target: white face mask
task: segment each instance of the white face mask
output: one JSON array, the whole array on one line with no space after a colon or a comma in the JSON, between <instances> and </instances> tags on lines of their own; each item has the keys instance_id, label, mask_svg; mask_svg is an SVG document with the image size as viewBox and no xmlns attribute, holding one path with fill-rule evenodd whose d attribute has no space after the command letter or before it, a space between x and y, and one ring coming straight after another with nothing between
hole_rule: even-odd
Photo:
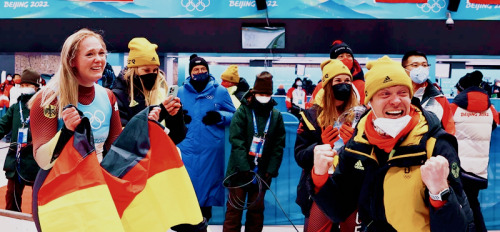
<instances>
[{"instance_id":1,"label":"white face mask","mask_svg":"<svg viewBox=\"0 0 500 232\"><path fill-rule=\"evenodd\" d=\"M32 94L36 92L37 91L33 88L29 87L23 87L21 88L20 89L20 93L23 94Z\"/></svg>"},{"instance_id":2,"label":"white face mask","mask_svg":"<svg viewBox=\"0 0 500 232\"><path fill-rule=\"evenodd\" d=\"M394 119L386 118L376 118L373 122L375 127L381 130L385 133L393 138L394 138L407 126L410 121L412 117L408 115L398 118Z\"/></svg>"},{"instance_id":3,"label":"white face mask","mask_svg":"<svg viewBox=\"0 0 500 232\"><path fill-rule=\"evenodd\" d=\"M6 81L11 81L12 80L12 76L11 78L10 76L6 78L8 80Z\"/></svg>"},{"instance_id":4,"label":"white face mask","mask_svg":"<svg viewBox=\"0 0 500 232\"><path fill-rule=\"evenodd\" d=\"M261 103L264 104L269 102L271 98L271 96L255 96L255 99Z\"/></svg>"},{"instance_id":5,"label":"white face mask","mask_svg":"<svg viewBox=\"0 0 500 232\"><path fill-rule=\"evenodd\" d=\"M410 77L414 83L418 84L422 84L423 83L428 79L429 75L429 68L425 68L422 66L419 67L414 69L413 68L410 72Z\"/></svg>"}]
</instances>

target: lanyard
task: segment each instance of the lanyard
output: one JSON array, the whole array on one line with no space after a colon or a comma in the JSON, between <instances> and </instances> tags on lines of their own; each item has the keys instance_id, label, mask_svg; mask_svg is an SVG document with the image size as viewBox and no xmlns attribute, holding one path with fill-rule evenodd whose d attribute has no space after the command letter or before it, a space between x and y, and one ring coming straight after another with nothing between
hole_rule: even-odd
<instances>
[{"instance_id":1,"label":"lanyard","mask_svg":"<svg viewBox=\"0 0 500 232\"><path fill-rule=\"evenodd\" d=\"M252 109L253 119L254 130L256 137L258 134L257 124L256 121L256 117L253 110ZM272 113L272 109L271 111L265 127L264 132L264 139L266 136L267 132L269 128L270 121Z\"/></svg>"},{"instance_id":2,"label":"lanyard","mask_svg":"<svg viewBox=\"0 0 500 232\"><path fill-rule=\"evenodd\" d=\"M25 119L24 121L22 107L22 102L20 101L18 102L20 114L20 119L23 126L23 127L27 124L29 123L30 117L28 116L25 122Z\"/></svg>"}]
</instances>

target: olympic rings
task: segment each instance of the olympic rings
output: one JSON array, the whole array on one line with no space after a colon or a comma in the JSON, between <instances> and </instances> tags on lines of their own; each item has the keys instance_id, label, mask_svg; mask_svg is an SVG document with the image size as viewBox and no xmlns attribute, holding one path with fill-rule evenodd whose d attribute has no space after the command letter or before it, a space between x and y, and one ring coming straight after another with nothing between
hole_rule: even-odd
<instances>
[{"instance_id":1,"label":"olympic rings","mask_svg":"<svg viewBox=\"0 0 500 232\"><path fill-rule=\"evenodd\" d=\"M210 4L210 0L181 0L181 5L186 8L186 10L190 12L195 10L200 11L204 11ZM197 3L194 2L198 1L197 2Z\"/></svg>"}]
</instances>

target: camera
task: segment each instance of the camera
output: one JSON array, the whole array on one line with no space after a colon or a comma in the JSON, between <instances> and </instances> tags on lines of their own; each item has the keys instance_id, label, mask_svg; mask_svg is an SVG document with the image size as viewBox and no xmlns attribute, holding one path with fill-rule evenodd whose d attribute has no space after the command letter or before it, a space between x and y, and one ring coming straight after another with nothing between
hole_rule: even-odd
<instances>
[{"instance_id":1,"label":"camera","mask_svg":"<svg viewBox=\"0 0 500 232\"><path fill-rule=\"evenodd\" d=\"M452 30L454 27L454 21L451 16L451 13L449 12L447 12L446 27L449 29L447 30Z\"/></svg>"}]
</instances>

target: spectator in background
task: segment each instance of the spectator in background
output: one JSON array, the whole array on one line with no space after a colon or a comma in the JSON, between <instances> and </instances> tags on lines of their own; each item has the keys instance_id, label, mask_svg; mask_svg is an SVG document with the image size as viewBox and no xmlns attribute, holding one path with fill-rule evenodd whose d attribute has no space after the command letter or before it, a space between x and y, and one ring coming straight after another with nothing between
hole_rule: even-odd
<instances>
[{"instance_id":1,"label":"spectator in background","mask_svg":"<svg viewBox=\"0 0 500 232\"><path fill-rule=\"evenodd\" d=\"M306 185L306 181L310 176L314 161L314 151L317 146L324 144L330 145L333 149L335 143L341 139L345 144L349 140L355 130L349 125L343 125L339 128L333 126L342 113L359 104L351 82L352 75L350 71L341 61L334 59L329 59L321 64L322 74L322 85L325 92L321 99L317 99L316 103L312 107L305 111L304 116L300 118L300 123L297 132L297 137L295 145L295 159L298 165L303 169L299 183L297 187L297 195L296 202L301 208L302 212L305 216L304 231L338 231L338 223L334 223L326 217L309 196ZM325 230L318 230L322 228Z\"/></svg>"},{"instance_id":2,"label":"spectator in background","mask_svg":"<svg viewBox=\"0 0 500 232\"><path fill-rule=\"evenodd\" d=\"M455 133L455 125L453 120L453 116L450 112L449 103L447 99L438 88L431 83L429 76L429 71L430 65L425 54L419 51L409 51L404 54L401 64L411 79L414 93L414 98L418 99L422 108L435 114L441 122L445 130L452 135Z\"/></svg>"},{"instance_id":3,"label":"spectator in background","mask_svg":"<svg viewBox=\"0 0 500 232\"><path fill-rule=\"evenodd\" d=\"M346 66L351 72L353 78L352 79L353 89L358 97L357 98L362 104L364 101L364 86L365 84L363 71L359 63L354 57L352 49L345 43L340 40L335 40L332 44L330 48L330 59L337 59L343 62ZM311 98L308 103L308 107L311 107L314 103L317 94L322 95L322 89L321 83L319 83L312 94ZM323 97L321 96L318 98L320 99Z\"/></svg>"},{"instance_id":4,"label":"spectator in background","mask_svg":"<svg viewBox=\"0 0 500 232\"><path fill-rule=\"evenodd\" d=\"M304 77L303 80L303 88L306 92L307 97L308 96L312 95L312 93L313 93L316 86L311 80L306 77Z\"/></svg>"},{"instance_id":5,"label":"spectator in background","mask_svg":"<svg viewBox=\"0 0 500 232\"><path fill-rule=\"evenodd\" d=\"M4 95L10 98L10 90L15 84L13 80L13 76L9 74L8 74L6 78L6 80L3 84L4 88ZM20 75L18 74L14 74L15 77L16 75L20 77Z\"/></svg>"},{"instance_id":6,"label":"spectator in background","mask_svg":"<svg viewBox=\"0 0 500 232\"><path fill-rule=\"evenodd\" d=\"M10 99L9 106L9 107L16 103L17 103L17 98L21 95L20 91L21 75L17 74L15 74L14 77L14 85L11 89L10 92L10 96L9 101Z\"/></svg>"},{"instance_id":7,"label":"spectator in background","mask_svg":"<svg viewBox=\"0 0 500 232\"><path fill-rule=\"evenodd\" d=\"M488 182L488 168L491 134L499 122L498 114L491 103L486 91L480 87L483 76L480 71L475 71L462 77L456 85L458 92L451 105L451 112L454 119L456 131L455 135L458 141L458 154L460 159L462 171L461 176L463 187L474 215L475 231L480 232L487 231L481 210L478 198L479 190L487 188Z\"/></svg>"},{"instance_id":8,"label":"spectator in background","mask_svg":"<svg viewBox=\"0 0 500 232\"><path fill-rule=\"evenodd\" d=\"M413 92L412 84L401 64L385 56L376 61L368 62L367 67L365 93L365 105L371 104L371 110L362 117L355 129L355 133L339 153L328 144L316 146L314 150L314 166L311 173L312 180L308 180L308 190L313 200L328 217L336 222L345 220L355 209L359 208L359 217L366 231L467 231L473 220L460 180L459 171L460 161L457 154L457 141L453 136L445 132L434 115L411 104ZM328 177L328 170L338 153L338 164L332 176Z\"/></svg>"},{"instance_id":9,"label":"spectator in background","mask_svg":"<svg viewBox=\"0 0 500 232\"><path fill-rule=\"evenodd\" d=\"M102 81L102 86L109 89L112 89L115 81L116 77L111 65L108 63L106 63L106 64L101 81Z\"/></svg>"},{"instance_id":10,"label":"spectator in background","mask_svg":"<svg viewBox=\"0 0 500 232\"><path fill-rule=\"evenodd\" d=\"M9 107L9 98L4 94L5 92L5 87L4 85L0 85L0 116L3 116ZM11 140L7 140L8 143Z\"/></svg>"},{"instance_id":11,"label":"spectator in background","mask_svg":"<svg viewBox=\"0 0 500 232\"><path fill-rule=\"evenodd\" d=\"M495 81L492 87L492 96L490 97L496 98L500 98L500 79L495 79Z\"/></svg>"},{"instance_id":12,"label":"spectator in background","mask_svg":"<svg viewBox=\"0 0 500 232\"><path fill-rule=\"evenodd\" d=\"M225 126L229 125L236 109L233 104L227 90L217 82L213 76L209 73L209 68L208 63L204 59L194 54L190 56L189 69L189 74L184 85L179 88L178 97L182 100L184 111L185 122L188 129L186 137L178 146L180 148L183 161L191 179L196 192L203 216L208 220L212 217L212 206L223 206L224 202L224 189L222 183L224 176L224 136Z\"/></svg>"},{"instance_id":13,"label":"spectator in background","mask_svg":"<svg viewBox=\"0 0 500 232\"><path fill-rule=\"evenodd\" d=\"M6 201L6 209L9 210L21 212L22 198L22 194L26 185L32 186L39 168L33 157L33 149L31 141L31 133L29 125L29 119L30 111L26 104L38 89L40 74L32 69L27 69L23 71L19 84L19 97L16 101L16 104L12 105L4 116L0 120L0 138L12 131L12 141L8 150L3 169L8 180L6 193L5 197ZM19 135L22 141L18 141ZM19 156L19 160L15 157Z\"/></svg>"},{"instance_id":14,"label":"spectator in background","mask_svg":"<svg viewBox=\"0 0 500 232\"><path fill-rule=\"evenodd\" d=\"M128 45L130 50L127 62L127 69L119 75L112 90L117 100L121 123L123 127L137 114L148 106L155 105L160 105L161 110L158 121L163 122L168 129L169 136L175 144L180 143L185 137L186 133L180 99L172 96L166 97L167 86L163 75L159 69L160 63L158 55L156 51L158 45L150 43L146 38L138 37L132 39Z\"/></svg>"},{"instance_id":15,"label":"spectator in background","mask_svg":"<svg viewBox=\"0 0 500 232\"><path fill-rule=\"evenodd\" d=\"M286 95L286 92L283 85L281 84L280 84L277 89L277 91L273 94L276 95Z\"/></svg>"},{"instance_id":16,"label":"spectator in background","mask_svg":"<svg viewBox=\"0 0 500 232\"><path fill-rule=\"evenodd\" d=\"M287 92L285 102L286 102L286 106L289 112L296 116L298 118L300 118L300 112L305 110L306 100L306 91L302 88L303 84L301 78L296 78L292 86Z\"/></svg>"},{"instance_id":17,"label":"spectator in background","mask_svg":"<svg viewBox=\"0 0 500 232\"><path fill-rule=\"evenodd\" d=\"M246 214L245 231L262 231L264 219L264 198L267 188L271 183L272 178L278 176L278 171L282 161L286 135L284 123L281 113L273 107L278 104L271 98L273 87L272 75L265 71L257 76L253 89L249 91L242 100L242 104L234 114L231 122L229 140L232 146L226 174L226 180L225 184L235 188L229 188L229 193L223 231L228 232L241 232L242 206L248 207ZM255 173L261 178L263 190L259 188L257 181L252 184L252 178L258 178ZM254 146L255 142L263 146Z\"/></svg>"},{"instance_id":18,"label":"spectator in background","mask_svg":"<svg viewBox=\"0 0 500 232\"><path fill-rule=\"evenodd\" d=\"M54 74L41 74L40 88L41 87L42 87L46 85L46 80L44 79L48 79L50 80Z\"/></svg>"},{"instance_id":19,"label":"spectator in background","mask_svg":"<svg viewBox=\"0 0 500 232\"><path fill-rule=\"evenodd\" d=\"M240 106L241 102L240 102L244 94L249 90L249 86L245 79L239 76L238 70L238 66L236 65L230 65L221 75L222 82L221 85L225 87L228 91L230 95L232 102L236 109Z\"/></svg>"}]
</instances>

